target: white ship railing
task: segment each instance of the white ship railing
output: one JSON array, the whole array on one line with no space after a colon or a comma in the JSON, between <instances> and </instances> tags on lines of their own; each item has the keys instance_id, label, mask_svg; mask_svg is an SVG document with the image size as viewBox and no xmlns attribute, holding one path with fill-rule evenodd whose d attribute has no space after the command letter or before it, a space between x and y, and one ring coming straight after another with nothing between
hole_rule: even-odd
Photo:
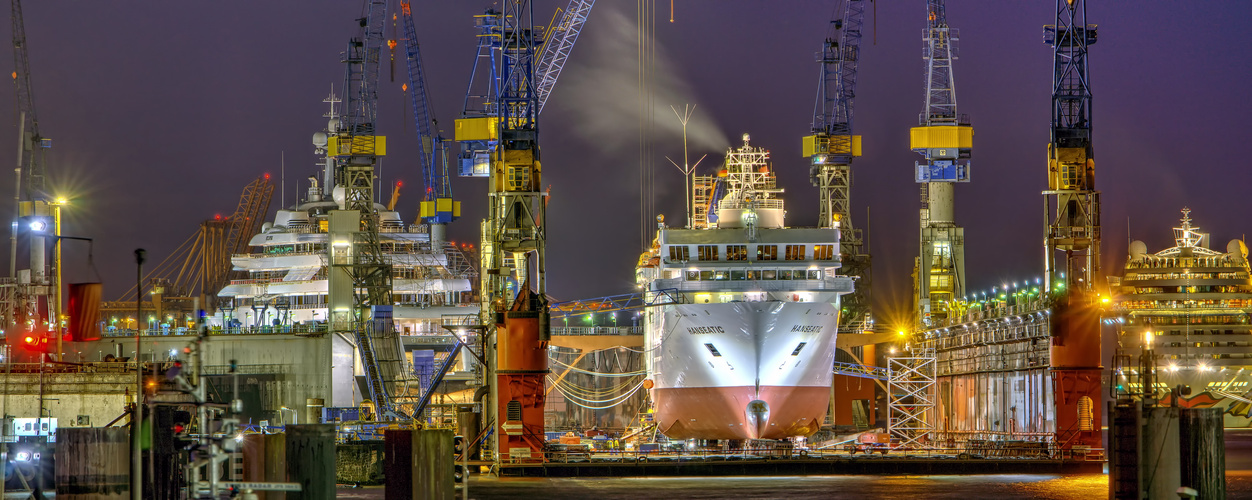
<instances>
[{"instance_id":1,"label":"white ship railing","mask_svg":"<svg viewBox=\"0 0 1252 500\"><path fill-rule=\"evenodd\" d=\"M638 326L602 327L574 327L552 326L550 332L554 336L587 336L610 335L643 335L643 328Z\"/></svg>"},{"instance_id":2,"label":"white ship railing","mask_svg":"<svg viewBox=\"0 0 1252 500\"><path fill-rule=\"evenodd\" d=\"M819 280L751 280L731 281L727 280L709 281L689 281L681 279L660 279L653 281L652 289L659 289L670 288L685 292L700 291L792 291L796 292L811 291L852 292L853 288L853 280L845 278L835 278Z\"/></svg>"}]
</instances>

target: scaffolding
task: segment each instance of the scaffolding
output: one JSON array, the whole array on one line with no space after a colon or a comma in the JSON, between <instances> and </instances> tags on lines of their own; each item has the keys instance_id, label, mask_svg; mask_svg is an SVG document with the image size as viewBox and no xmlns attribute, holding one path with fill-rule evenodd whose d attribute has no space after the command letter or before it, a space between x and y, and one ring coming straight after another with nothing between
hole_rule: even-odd
<instances>
[{"instance_id":1,"label":"scaffolding","mask_svg":"<svg viewBox=\"0 0 1252 500\"><path fill-rule=\"evenodd\" d=\"M888 431L894 449L916 449L929 447L928 437L932 430L932 415L935 408L936 358L934 349L913 349L908 357L893 357L888 359Z\"/></svg>"}]
</instances>

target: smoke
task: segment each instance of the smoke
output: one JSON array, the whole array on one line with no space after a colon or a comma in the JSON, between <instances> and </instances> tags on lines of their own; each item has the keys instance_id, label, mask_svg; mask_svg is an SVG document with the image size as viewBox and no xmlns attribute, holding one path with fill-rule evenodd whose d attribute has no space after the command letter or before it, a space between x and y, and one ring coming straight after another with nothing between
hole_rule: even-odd
<instances>
[{"instance_id":1,"label":"smoke","mask_svg":"<svg viewBox=\"0 0 1252 500\"><path fill-rule=\"evenodd\" d=\"M647 40L655 50L650 82L651 102L646 105L641 104L641 89L638 63L640 34L636 20L606 5L602 9L598 8L575 52L584 51L562 75L562 81L554 91L554 103L559 101L576 122L576 134L610 155L638 149L640 120L651 114L654 120L655 137L681 137L683 127L670 107L674 106L681 112L685 104L697 104L695 94L665 50L656 40ZM687 126L688 143L693 151L708 150L720 152L729 146L728 138L714 122L708 108L698 107Z\"/></svg>"}]
</instances>

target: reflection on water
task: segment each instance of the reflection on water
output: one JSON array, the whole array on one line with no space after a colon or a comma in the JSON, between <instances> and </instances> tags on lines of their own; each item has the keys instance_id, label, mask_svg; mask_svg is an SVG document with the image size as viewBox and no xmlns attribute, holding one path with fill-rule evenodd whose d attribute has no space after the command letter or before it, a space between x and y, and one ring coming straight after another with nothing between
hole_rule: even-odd
<instances>
[{"instance_id":1,"label":"reflection on water","mask_svg":"<svg viewBox=\"0 0 1252 500\"><path fill-rule=\"evenodd\" d=\"M1103 474L1062 475L1046 474L1002 474L998 475L909 476L903 475L875 476L733 477L649 478L477 478L470 483L471 498L482 500L523 498L612 500L617 499L737 499L914 498L937 499L989 498L998 500L1035 498L1042 499L1086 499L1107 497L1107 476ZM1226 434L1227 494L1228 499L1252 498L1252 430L1228 430ZM339 489L339 498L368 499L383 499L383 488Z\"/></svg>"}]
</instances>

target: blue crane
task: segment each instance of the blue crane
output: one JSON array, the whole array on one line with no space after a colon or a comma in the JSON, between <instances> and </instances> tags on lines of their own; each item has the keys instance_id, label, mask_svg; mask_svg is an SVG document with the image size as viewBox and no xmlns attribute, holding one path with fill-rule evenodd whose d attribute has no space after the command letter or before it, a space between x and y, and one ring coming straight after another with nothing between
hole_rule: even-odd
<instances>
[{"instance_id":1,"label":"blue crane","mask_svg":"<svg viewBox=\"0 0 1252 500\"><path fill-rule=\"evenodd\" d=\"M465 177L489 177L490 152L497 141L495 135L503 82L508 76L500 70L508 65L502 59L505 46L505 34L499 11L488 9L484 14L475 16L475 25L478 30L478 46L467 91L461 119L457 120L455 138L461 145L458 161L459 175ZM535 116L539 114L547 101L594 5L595 0L571 0L566 8L558 12L559 20L545 30L531 65L534 74Z\"/></svg>"},{"instance_id":2,"label":"blue crane","mask_svg":"<svg viewBox=\"0 0 1252 500\"><path fill-rule=\"evenodd\" d=\"M410 1L400 1L400 12L404 33L404 43L408 81L407 85L413 117L418 135L419 165L423 181L423 191L420 214L423 221L432 225L448 224L460 217L460 203L454 200L448 172L446 153L446 139L439 135L438 122L431 105L428 95L425 76L415 24Z\"/></svg>"},{"instance_id":3,"label":"blue crane","mask_svg":"<svg viewBox=\"0 0 1252 500\"><path fill-rule=\"evenodd\" d=\"M813 115L812 134L803 139L803 154L810 159L810 180L819 190L819 227L840 227L840 252L843 263L841 272L859 278L855 292L843 302L845 311L840 320L845 324L863 320L869 313L870 257L865 250L863 233L852 224L850 204L851 164L854 158L861 155L861 137L853 134L853 110L866 0L846 0L835 11L837 17L830 22L829 30L816 59L820 66L818 90Z\"/></svg>"}]
</instances>

